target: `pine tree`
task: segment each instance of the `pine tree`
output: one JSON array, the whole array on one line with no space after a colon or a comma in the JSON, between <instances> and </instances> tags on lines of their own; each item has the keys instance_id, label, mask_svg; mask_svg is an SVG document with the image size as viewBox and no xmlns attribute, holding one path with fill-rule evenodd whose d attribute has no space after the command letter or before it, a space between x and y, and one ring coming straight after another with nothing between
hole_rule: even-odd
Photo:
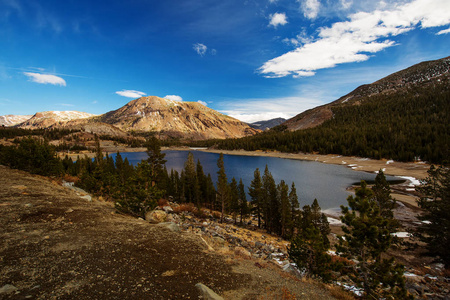
<instances>
[{"instance_id":1,"label":"pine tree","mask_svg":"<svg viewBox=\"0 0 450 300\"><path fill-rule=\"evenodd\" d=\"M236 179L233 177L230 183L229 188L229 196L228 211L232 214L234 221L235 225L237 222L237 217L239 213L239 194L238 185Z\"/></svg>"},{"instance_id":2,"label":"pine tree","mask_svg":"<svg viewBox=\"0 0 450 300\"><path fill-rule=\"evenodd\" d=\"M240 179L238 187L239 201L240 222L242 224L244 223L249 214L249 208L248 203L246 198L245 187L243 183L242 179Z\"/></svg>"},{"instance_id":3,"label":"pine tree","mask_svg":"<svg viewBox=\"0 0 450 300\"><path fill-rule=\"evenodd\" d=\"M280 213L279 209L280 205L278 201L276 184L274 179L268 168L267 164L262 179L262 184L263 196L262 207L263 217L265 224L266 229L270 232L274 232L280 234L281 230Z\"/></svg>"},{"instance_id":4,"label":"pine tree","mask_svg":"<svg viewBox=\"0 0 450 300\"><path fill-rule=\"evenodd\" d=\"M289 188L287 184L282 180L281 181L278 186L278 201L280 204L281 226L281 236L285 238L290 238L292 235L292 217L291 206L289 200Z\"/></svg>"},{"instance_id":5,"label":"pine tree","mask_svg":"<svg viewBox=\"0 0 450 300\"><path fill-rule=\"evenodd\" d=\"M219 169L218 173L217 192L217 196L219 200L219 202L221 206L221 221L223 224L226 203L228 202L229 196L228 186L228 182L226 174L225 169L223 158L223 153L220 153L219 160L218 158L217 165Z\"/></svg>"},{"instance_id":6,"label":"pine tree","mask_svg":"<svg viewBox=\"0 0 450 300\"><path fill-rule=\"evenodd\" d=\"M395 206L396 201L391 196L391 192L389 184L386 179L384 174L382 170L380 169L375 179L375 183L372 189L374 194L375 200L380 208L381 215L387 218L393 218L393 211L392 211Z\"/></svg>"},{"instance_id":7,"label":"pine tree","mask_svg":"<svg viewBox=\"0 0 450 300\"><path fill-rule=\"evenodd\" d=\"M394 297L397 299L407 298L403 275L403 266L395 263L394 259L386 259L382 258L382 254L386 252L391 246L393 238L391 234L390 220L382 216L380 208L375 200L374 194L372 190L368 188L365 182L361 180L361 187L356 190L355 197L349 196L347 200L349 207L341 206L342 214L341 220L345 225L341 227L344 232L344 236L339 238L339 243L337 247L338 252L350 259L356 259L357 263L352 266L351 278L356 284L364 289L364 294L366 298Z\"/></svg>"},{"instance_id":8,"label":"pine tree","mask_svg":"<svg viewBox=\"0 0 450 300\"><path fill-rule=\"evenodd\" d=\"M292 224L291 234L294 235L296 229L300 227L300 223L301 215L297 192L296 189L294 182L292 182L291 190L289 194L289 200L291 208Z\"/></svg>"},{"instance_id":9,"label":"pine tree","mask_svg":"<svg viewBox=\"0 0 450 300\"><path fill-rule=\"evenodd\" d=\"M189 203L193 203L197 201L196 196L198 196L198 185L196 167L194 162L194 158L193 154L189 151L188 156L188 157L185 163L184 168L184 172L185 178L184 182L185 186L184 185L185 195L186 201Z\"/></svg>"},{"instance_id":10,"label":"pine tree","mask_svg":"<svg viewBox=\"0 0 450 300\"><path fill-rule=\"evenodd\" d=\"M263 207L263 199L262 182L260 172L258 168L254 171L254 178L251 182L251 184L249 188L249 194L251 198L251 203L256 214L258 221L258 227L261 228Z\"/></svg>"},{"instance_id":11,"label":"pine tree","mask_svg":"<svg viewBox=\"0 0 450 300\"><path fill-rule=\"evenodd\" d=\"M292 240L291 244L288 250L289 257L294 261L299 269L304 271L307 276L318 277L327 283L331 278L331 257L327 254L328 246L324 244L324 241L318 228L311 226L306 228Z\"/></svg>"},{"instance_id":12,"label":"pine tree","mask_svg":"<svg viewBox=\"0 0 450 300\"><path fill-rule=\"evenodd\" d=\"M426 243L427 254L434 257L438 261L444 263L448 269L450 266L450 168L442 166L436 168L433 164L428 171L428 176L418 190L423 195L418 202L419 206L424 210L423 214L418 218L423 221L418 230L417 234L422 241Z\"/></svg>"}]
</instances>

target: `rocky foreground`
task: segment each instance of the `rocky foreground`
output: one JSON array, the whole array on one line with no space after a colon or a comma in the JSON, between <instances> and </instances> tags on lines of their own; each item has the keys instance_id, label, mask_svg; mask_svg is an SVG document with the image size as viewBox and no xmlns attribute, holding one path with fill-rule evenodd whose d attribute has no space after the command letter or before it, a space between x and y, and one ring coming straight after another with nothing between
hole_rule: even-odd
<instances>
[{"instance_id":1,"label":"rocky foreground","mask_svg":"<svg viewBox=\"0 0 450 300\"><path fill-rule=\"evenodd\" d=\"M89 201L90 197L45 178L0 166L0 299L46 299L50 298L65 299L191 299L206 298L206 294L198 288L201 282L225 299L323 299L333 299L333 290L306 280L301 280L278 267L274 262L260 258L273 249L261 244L261 254L249 255L244 250L230 251L220 235L208 241L195 233L198 229L180 227L171 223L151 224L147 221L117 214L109 202Z\"/></svg>"}]
</instances>

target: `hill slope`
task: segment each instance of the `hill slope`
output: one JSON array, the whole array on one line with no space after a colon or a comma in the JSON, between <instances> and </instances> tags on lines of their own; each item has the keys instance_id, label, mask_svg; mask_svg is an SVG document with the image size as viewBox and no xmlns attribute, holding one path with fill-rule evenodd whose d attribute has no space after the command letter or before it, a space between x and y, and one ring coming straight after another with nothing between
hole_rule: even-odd
<instances>
[{"instance_id":1,"label":"hill slope","mask_svg":"<svg viewBox=\"0 0 450 300\"><path fill-rule=\"evenodd\" d=\"M44 112L39 112L34 115L30 118L24 122L16 125L21 128L27 129L48 128L56 126L61 125L69 121L80 119L87 119L96 115L83 112L73 111L46 111Z\"/></svg>"},{"instance_id":2,"label":"hill slope","mask_svg":"<svg viewBox=\"0 0 450 300\"><path fill-rule=\"evenodd\" d=\"M125 131L137 131L146 132L151 131L160 133L160 136L167 137L189 139L218 139L238 137L242 137L259 132L246 124L238 120L222 114L199 103L195 102L180 102L151 96L137 99L114 111L112 111L98 117L99 121L113 125Z\"/></svg>"},{"instance_id":3,"label":"hill slope","mask_svg":"<svg viewBox=\"0 0 450 300\"><path fill-rule=\"evenodd\" d=\"M0 126L5 126L7 127L16 125L22 123L26 121L32 117L32 115L3 115L5 116L0 116Z\"/></svg>"},{"instance_id":4,"label":"hill slope","mask_svg":"<svg viewBox=\"0 0 450 300\"><path fill-rule=\"evenodd\" d=\"M349 94L329 104L305 112L283 123L290 130L282 132L283 126L251 138L219 142L218 147L224 149L243 149L247 150L274 149L285 152L317 152L321 154L338 154L364 157L392 159L402 161L424 160L433 163L442 163L449 157L450 139L450 58L422 63L389 76L370 85L361 86Z\"/></svg>"},{"instance_id":5,"label":"hill slope","mask_svg":"<svg viewBox=\"0 0 450 300\"><path fill-rule=\"evenodd\" d=\"M284 123L290 131L315 127L332 118L333 114L332 109L336 107L350 106L355 105L360 105L372 97L379 95L391 95L401 92L405 92L415 87L420 87L424 88L438 84L450 78L450 57L437 60L419 63L413 66L390 75L371 84L363 85L355 89L355 90L331 103L308 110L290 119Z\"/></svg>"}]
</instances>

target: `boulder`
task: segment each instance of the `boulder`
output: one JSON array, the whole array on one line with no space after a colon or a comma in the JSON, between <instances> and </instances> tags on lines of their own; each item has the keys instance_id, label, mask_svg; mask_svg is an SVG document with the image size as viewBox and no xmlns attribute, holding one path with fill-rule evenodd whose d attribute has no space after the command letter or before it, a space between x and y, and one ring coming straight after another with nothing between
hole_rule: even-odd
<instances>
[{"instance_id":1,"label":"boulder","mask_svg":"<svg viewBox=\"0 0 450 300\"><path fill-rule=\"evenodd\" d=\"M234 251L235 255L242 257L246 259L251 259L251 253L244 248L242 247L235 247Z\"/></svg>"},{"instance_id":2,"label":"boulder","mask_svg":"<svg viewBox=\"0 0 450 300\"><path fill-rule=\"evenodd\" d=\"M145 215L145 220L146 220L151 223L156 224L167 221L167 213L161 210L152 210L154 211L147 212Z\"/></svg>"},{"instance_id":3,"label":"boulder","mask_svg":"<svg viewBox=\"0 0 450 300\"><path fill-rule=\"evenodd\" d=\"M223 298L217 294L205 285L200 283L198 283L195 285L203 299L208 300L223 300Z\"/></svg>"},{"instance_id":4,"label":"boulder","mask_svg":"<svg viewBox=\"0 0 450 300\"><path fill-rule=\"evenodd\" d=\"M174 232L179 232L181 231L179 226L175 223L173 222L162 222L164 223L160 223L157 225L168 229Z\"/></svg>"},{"instance_id":5,"label":"boulder","mask_svg":"<svg viewBox=\"0 0 450 300\"><path fill-rule=\"evenodd\" d=\"M173 213L173 210L171 206L165 205L167 206L163 206L162 209L164 212L169 213Z\"/></svg>"}]
</instances>

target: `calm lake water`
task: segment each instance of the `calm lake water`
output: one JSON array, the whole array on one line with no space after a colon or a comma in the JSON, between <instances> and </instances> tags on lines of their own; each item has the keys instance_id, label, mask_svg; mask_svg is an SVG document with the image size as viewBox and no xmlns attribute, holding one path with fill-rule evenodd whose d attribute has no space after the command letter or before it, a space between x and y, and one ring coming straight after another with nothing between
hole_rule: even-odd
<instances>
[{"instance_id":1,"label":"calm lake water","mask_svg":"<svg viewBox=\"0 0 450 300\"><path fill-rule=\"evenodd\" d=\"M241 177L247 189L253 179L255 169L259 168L262 176L267 164L277 184L283 179L290 186L293 181L295 183L301 206L312 203L315 197L323 210L335 210L342 204L347 205L346 199L351 193L345 190L347 187L361 180L374 180L376 175L369 173L359 171L355 171L343 166L327 164L317 162L258 156L248 156L224 155L224 162L227 176L230 181L233 176L239 181ZM195 161L200 160L206 174L210 173L215 183L217 180L217 162L219 154L196 151L191 151L194 155ZM166 166L169 171L173 169L179 172L184 168L184 164L187 158L189 151L175 151L170 150L163 151L166 155ZM123 158L128 158L129 162L135 165L147 156L145 152L130 152L121 154ZM388 180L395 180L399 178L391 176L386 176Z\"/></svg>"}]
</instances>

